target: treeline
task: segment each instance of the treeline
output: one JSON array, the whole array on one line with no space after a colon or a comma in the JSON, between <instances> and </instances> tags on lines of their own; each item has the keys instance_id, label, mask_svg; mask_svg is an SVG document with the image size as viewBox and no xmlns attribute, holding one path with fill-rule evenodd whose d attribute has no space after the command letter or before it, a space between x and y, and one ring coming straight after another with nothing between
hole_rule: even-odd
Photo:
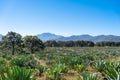
<instances>
[{"instance_id":1,"label":"treeline","mask_svg":"<svg viewBox=\"0 0 120 80\"><path fill-rule=\"evenodd\" d=\"M0 42L0 52L4 52L3 51L7 53L11 52L14 56L15 53L33 53L37 51L44 50L45 47L43 42L36 36L31 36L31 35L23 37L18 33L14 32L9 32L4 36L3 36L1 41Z\"/></svg>"},{"instance_id":2,"label":"treeline","mask_svg":"<svg viewBox=\"0 0 120 80\"><path fill-rule=\"evenodd\" d=\"M85 41L81 40L75 41L60 41L51 40L47 41L44 43L46 47L95 47L93 46L103 47L107 46L114 47L119 47L120 46L120 42L104 41L98 42L95 43L91 41Z\"/></svg>"},{"instance_id":3,"label":"treeline","mask_svg":"<svg viewBox=\"0 0 120 80\"><path fill-rule=\"evenodd\" d=\"M120 42L113 42L107 41L97 42L95 43L91 41L85 41L81 40L80 42L80 40L76 41L60 41L50 40L43 43L42 40L41 40L36 36L29 36L31 35L23 37L18 33L14 32L9 32L4 36L3 36L1 41L0 42L0 52L6 51L4 52L10 52L14 55L16 53L35 53L37 51L44 50L45 47L92 47L97 46L102 47L107 46L118 47L120 46Z\"/></svg>"}]
</instances>

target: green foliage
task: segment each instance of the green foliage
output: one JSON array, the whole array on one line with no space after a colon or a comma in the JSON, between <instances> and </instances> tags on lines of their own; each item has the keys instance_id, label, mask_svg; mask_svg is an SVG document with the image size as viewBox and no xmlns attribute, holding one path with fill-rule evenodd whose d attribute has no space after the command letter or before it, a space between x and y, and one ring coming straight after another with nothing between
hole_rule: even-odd
<instances>
[{"instance_id":1,"label":"green foliage","mask_svg":"<svg viewBox=\"0 0 120 80\"><path fill-rule=\"evenodd\" d=\"M10 63L12 64L10 65L22 67L26 67L27 65L27 61L28 61L26 57L20 56L22 57L19 57L12 59Z\"/></svg>"},{"instance_id":2,"label":"green foliage","mask_svg":"<svg viewBox=\"0 0 120 80\"><path fill-rule=\"evenodd\" d=\"M13 58L11 54L6 54L5 59L7 60L11 60Z\"/></svg>"},{"instance_id":3,"label":"green foliage","mask_svg":"<svg viewBox=\"0 0 120 80\"><path fill-rule=\"evenodd\" d=\"M83 71L84 69L85 71L85 67L82 63L81 65L76 64L78 65L74 65L74 70L78 71L79 72Z\"/></svg>"},{"instance_id":4,"label":"green foliage","mask_svg":"<svg viewBox=\"0 0 120 80\"><path fill-rule=\"evenodd\" d=\"M78 57L72 57L74 58L71 57L68 63L71 68L74 68L74 65L81 64L82 62L82 60Z\"/></svg>"},{"instance_id":5,"label":"green foliage","mask_svg":"<svg viewBox=\"0 0 120 80\"><path fill-rule=\"evenodd\" d=\"M105 71L106 75L107 73L108 79L109 80L120 80L120 72L116 72L118 71L113 67L108 67Z\"/></svg>"},{"instance_id":6,"label":"green foliage","mask_svg":"<svg viewBox=\"0 0 120 80\"><path fill-rule=\"evenodd\" d=\"M61 63L68 64L68 61L71 59L65 56L56 56L55 59L56 63Z\"/></svg>"},{"instance_id":7,"label":"green foliage","mask_svg":"<svg viewBox=\"0 0 120 80\"><path fill-rule=\"evenodd\" d=\"M6 63L5 59L4 59L0 57L0 65L5 65Z\"/></svg>"},{"instance_id":8,"label":"green foliage","mask_svg":"<svg viewBox=\"0 0 120 80\"><path fill-rule=\"evenodd\" d=\"M47 76L48 79L56 80L60 80L62 72L63 73L67 73L68 72L68 68L69 67L65 66L65 64L57 64L53 66L52 67L48 73Z\"/></svg>"},{"instance_id":9,"label":"green foliage","mask_svg":"<svg viewBox=\"0 0 120 80\"><path fill-rule=\"evenodd\" d=\"M2 80L35 80L34 75L31 73L33 73L32 70L29 70L24 68L16 67L14 67L10 68L12 69L8 68L5 74L4 73L0 73L0 76Z\"/></svg>"},{"instance_id":10,"label":"green foliage","mask_svg":"<svg viewBox=\"0 0 120 80\"><path fill-rule=\"evenodd\" d=\"M100 72L104 71L106 68L107 67L111 65L109 62L101 61L97 61L99 62L95 62L93 65L94 68Z\"/></svg>"},{"instance_id":11,"label":"green foliage","mask_svg":"<svg viewBox=\"0 0 120 80\"><path fill-rule=\"evenodd\" d=\"M45 71L47 68L41 65L38 66L39 73L40 77L42 73L45 72Z\"/></svg>"},{"instance_id":12,"label":"green foliage","mask_svg":"<svg viewBox=\"0 0 120 80\"><path fill-rule=\"evenodd\" d=\"M82 80L98 80L98 75L94 75L86 72L82 73L81 76Z\"/></svg>"},{"instance_id":13,"label":"green foliage","mask_svg":"<svg viewBox=\"0 0 120 80\"><path fill-rule=\"evenodd\" d=\"M11 60L13 57L14 56L8 53L0 53L0 57L1 57L7 60Z\"/></svg>"},{"instance_id":14,"label":"green foliage","mask_svg":"<svg viewBox=\"0 0 120 80\"><path fill-rule=\"evenodd\" d=\"M6 71L7 63L5 60L6 59L0 58L0 73L3 72L5 72Z\"/></svg>"},{"instance_id":15,"label":"green foliage","mask_svg":"<svg viewBox=\"0 0 120 80\"><path fill-rule=\"evenodd\" d=\"M0 74L2 72L6 72L7 66L8 65L0 65Z\"/></svg>"},{"instance_id":16,"label":"green foliage","mask_svg":"<svg viewBox=\"0 0 120 80\"><path fill-rule=\"evenodd\" d=\"M38 64L38 61L34 59L32 60L31 60L27 63L27 67L28 66L31 68L37 68Z\"/></svg>"},{"instance_id":17,"label":"green foliage","mask_svg":"<svg viewBox=\"0 0 120 80\"><path fill-rule=\"evenodd\" d=\"M118 71L116 72L120 72L120 62L115 61L117 62L112 63L112 67L113 67Z\"/></svg>"},{"instance_id":18,"label":"green foliage","mask_svg":"<svg viewBox=\"0 0 120 80\"><path fill-rule=\"evenodd\" d=\"M61 76L61 72L57 69L53 70L55 69L51 69L46 76L48 77L45 77L49 80L49 79L52 80L60 80Z\"/></svg>"},{"instance_id":19,"label":"green foliage","mask_svg":"<svg viewBox=\"0 0 120 80\"><path fill-rule=\"evenodd\" d=\"M58 71L62 73L67 73L68 71L68 67L64 64L58 63L60 64L57 64L53 66L52 65L52 69L55 69L56 71L60 70Z\"/></svg>"},{"instance_id":20,"label":"green foliage","mask_svg":"<svg viewBox=\"0 0 120 80\"><path fill-rule=\"evenodd\" d=\"M28 57L24 56L20 56L20 57L13 58L10 63L12 64L10 65L16 66L30 68L37 68L38 64L38 61L36 60L31 56L26 56Z\"/></svg>"},{"instance_id":21,"label":"green foliage","mask_svg":"<svg viewBox=\"0 0 120 80\"><path fill-rule=\"evenodd\" d=\"M9 32L8 31L7 35L3 36L2 41L4 45L4 48L8 48L9 49L10 47L11 51L11 52L14 56L15 50L16 48L21 45L22 40L22 36L19 34L15 32L11 32L13 31Z\"/></svg>"},{"instance_id":22,"label":"green foliage","mask_svg":"<svg viewBox=\"0 0 120 80\"><path fill-rule=\"evenodd\" d=\"M96 79L97 80L106 79L113 80L117 79L119 75L120 71L120 64L119 60L120 52L120 48L114 47L103 47L105 48L99 47L93 47L95 48L87 47L70 47L68 48L64 47L56 48L58 47L50 48L51 47L47 48L43 51L35 52L38 54L17 54L17 53L14 55L9 54L9 52L5 53L3 53L0 49L0 73L4 74L5 77L7 77L7 69L9 68L10 72L11 71L14 69L8 67L15 66L22 68L26 68L26 70L31 69L35 70L35 73L37 77L37 79L39 78L42 80L46 77L46 80L70 80L69 78L76 80L79 76L79 74L83 73L86 71L88 71L89 72L83 75L87 77L82 80L84 80L89 79L87 80L92 80ZM59 54L58 50L62 51L62 54ZM99 79L98 77L96 78L97 75L93 75L95 74L97 74L99 75ZM118 55L119 56L114 56L113 53L116 55ZM48 67L43 66L42 65L46 65ZM40 61L41 65L39 64ZM38 70L39 72L39 73L37 72ZM82 76L81 76L82 78L84 77ZM48 63L50 64L45 64ZM113 79L114 77L115 79ZM87 66L89 67L86 67ZM41 76L38 76L39 75ZM1 75L0 77L1 78ZM3 79L0 79L1 80Z\"/></svg>"},{"instance_id":23,"label":"green foliage","mask_svg":"<svg viewBox=\"0 0 120 80\"><path fill-rule=\"evenodd\" d=\"M31 51L31 53L34 53L36 51L43 50L45 47L43 42L36 36L26 36L23 38L24 44L24 45L27 49Z\"/></svg>"},{"instance_id":24,"label":"green foliage","mask_svg":"<svg viewBox=\"0 0 120 80\"><path fill-rule=\"evenodd\" d=\"M40 60L41 59L45 59L46 58L46 54L44 53L40 53L38 55Z\"/></svg>"}]
</instances>

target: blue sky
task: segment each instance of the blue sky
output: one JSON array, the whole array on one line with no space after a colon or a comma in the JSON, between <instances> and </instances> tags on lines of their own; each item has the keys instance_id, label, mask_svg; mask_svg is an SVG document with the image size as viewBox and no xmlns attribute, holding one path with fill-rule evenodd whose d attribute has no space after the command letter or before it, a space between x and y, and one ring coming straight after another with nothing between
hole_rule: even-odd
<instances>
[{"instance_id":1,"label":"blue sky","mask_svg":"<svg viewBox=\"0 0 120 80\"><path fill-rule=\"evenodd\" d=\"M4 35L9 31L14 31L19 33L23 35L33 35L40 34L45 32L49 32L54 33L60 35L68 36L73 35L89 34L94 36L103 34L106 35L120 35L120 0L0 0L0 33Z\"/></svg>"}]
</instances>

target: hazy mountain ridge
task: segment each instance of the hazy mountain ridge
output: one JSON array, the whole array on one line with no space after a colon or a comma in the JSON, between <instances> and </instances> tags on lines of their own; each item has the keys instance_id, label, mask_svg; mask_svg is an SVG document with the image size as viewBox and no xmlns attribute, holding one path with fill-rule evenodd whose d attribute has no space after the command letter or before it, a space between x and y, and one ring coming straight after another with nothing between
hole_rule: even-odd
<instances>
[{"instance_id":1,"label":"hazy mountain ridge","mask_svg":"<svg viewBox=\"0 0 120 80\"><path fill-rule=\"evenodd\" d=\"M0 33L0 40L2 40L2 35Z\"/></svg>"},{"instance_id":2,"label":"hazy mountain ridge","mask_svg":"<svg viewBox=\"0 0 120 80\"><path fill-rule=\"evenodd\" d=\"M64 36L57 35L50 33L41 33L43 34L38 34L37 37L42 40L44 41L51 40L55 40Z\"/></svg>"},{"instance_id":3,"label":"hazy mountain ridge","mask_svg":"<svg viewBox=\"0 0 120 80\"><path fill-rule=\"evenodd\" d=\"M36 35L37 37L43 41L51 40L62 41L67 41L71 40L75 41L80 40L84 40L96 42L103 41L111 41L120 42L120 36L110 35L103 35L93 36L85 34L86 35L74 35L67 37L65 37L63 36L50 33L44 33ZM2 40L2 34L0 34L0 40Z\"/></svg>"},{"instance_id":4,"label":"hazy mountain ridge","mask_svg":"<svg viewBox=\"0 0 120 80\"><path fill-rule=\"evenodd\" d=\"M61 41L65 41L74 40L72 41L81 40L86 40L95 42L102 41L113 41L117 42L120 41L120 36L110 35L100 35L96 36L86 35L88 34L84 35L75 35L67 37L62 36L53 34L51 33L42 33L44 34L40 34L36 35L39 36L37 37L44 41L51 40Z\"/></svg>"}]
</instances>

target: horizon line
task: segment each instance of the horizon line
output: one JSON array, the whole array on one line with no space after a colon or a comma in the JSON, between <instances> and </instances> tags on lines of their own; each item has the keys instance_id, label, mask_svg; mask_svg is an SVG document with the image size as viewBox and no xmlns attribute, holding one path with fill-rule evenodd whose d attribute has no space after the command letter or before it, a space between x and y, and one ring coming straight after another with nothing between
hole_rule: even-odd
<instances>
[{"instance_id":1,"label":"horizon line","mask_svg":"<svg viewBox=\"0 0 120 80\"><path fill-rule=\"evenodd\" d=\"M31 35L34 36L40 35L48 33L49 34L53 34L53 35L66 37L77 36L86 35L94 37L99 36L120 36L120 35L110 34L101 34L95 35L89 34L83 33L85 34L79 34L67 35L58 34L50 32L46 32L34 34L24 34L24 35L19 32L16 32L17 33L24 37L25 36ZM1 35L3 36L7 34L1 34L0 32L0 36ZM10 31L8 31L8 32L12 32ZM16 31L12 31L13 32L14 32Z\"/></svg>"}]
</instances>

